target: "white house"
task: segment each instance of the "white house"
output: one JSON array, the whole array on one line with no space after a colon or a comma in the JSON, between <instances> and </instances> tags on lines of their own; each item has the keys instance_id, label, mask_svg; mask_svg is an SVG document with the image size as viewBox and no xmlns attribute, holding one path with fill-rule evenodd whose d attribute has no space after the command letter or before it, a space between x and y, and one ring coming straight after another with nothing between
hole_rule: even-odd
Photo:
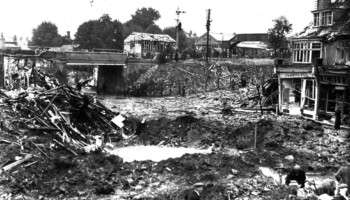
<instances>
[{"instance_id":1,"label":"white house","mask_svg":"<svg viewBox=\"0 0 350 200\"><path fill-rule=\"evenodd\" d=\"M124 51L137 57L147 57L154 56L155 54L160 52L169 47L171 48L175 47L176 41L168 35L164 34L156 34L144 33L134 32L128 36L124 41Z\"/></svg>"}]
</instances>

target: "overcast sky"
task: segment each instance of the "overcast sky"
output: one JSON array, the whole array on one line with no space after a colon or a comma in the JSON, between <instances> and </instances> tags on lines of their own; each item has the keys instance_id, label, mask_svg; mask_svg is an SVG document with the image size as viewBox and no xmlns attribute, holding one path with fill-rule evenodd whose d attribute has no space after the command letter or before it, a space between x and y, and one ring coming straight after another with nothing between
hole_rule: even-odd
<instances>
[{"instance_id":1,"label":"overcast sky","mask_svg":"<svg viewBox=\"0 0 350 200\"><path fill-rule=\"evenodd\" d=\"M286 16L293 25L293 32L298 32L311 22L312 16L310 12L314 7L314 0L95 0L91 5L90 0L0 0L0 32L3 32L6 37L11 37L15 34L19 37L31 37L32 29L39 25L43 21L51 21L57 25L60 33L64 34L69 30L74 35L79 25L85 21L92 19L97 19L105 13L110 15L113 19L117 19L122 22L128 21L137 8L146 7L152 7L158 10L161 15L161 19L156 22L161 28L175 25L175 10L179 7L187 12L181 16L183 27L186 31L191 30L200 35L205 32L206 9L212 8L212 34L223 33L227 34L240 33L266 32L268 28L272 26L272 20L282 15Z\"/></svg>"}]
</instances>

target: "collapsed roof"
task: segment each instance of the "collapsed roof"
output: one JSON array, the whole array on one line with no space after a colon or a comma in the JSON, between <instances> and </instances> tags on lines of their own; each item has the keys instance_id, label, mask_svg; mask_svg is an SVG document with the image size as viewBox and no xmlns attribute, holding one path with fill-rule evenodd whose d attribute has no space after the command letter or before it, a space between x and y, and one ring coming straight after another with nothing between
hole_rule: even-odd
<instances>
[{"instance_id":1,"label":"collapsed roof","mask_svg":"<svg viewBox=\"0 0 350 200\"><path fill-rule=\"evenodd\" d=\"M156 34L144 33L138 32L134 32L128 36L124 41L124 43L127 43L137 41L156 41L170 43L176 43L176 42L173 38L166 34Z\"/></svg>"},{"instance_id":2,"label":"collapsed roof","mask_svg":"<svg viewBox=\"0 0 350 200\"><path fill-rule=\"evenodd\" d=\"M332 0L330 5L328 9L333 10L340 16L335 19L334 20L334 24L331 26L322 26L316 27L312 24L311 24L305 28L302 32L298 33L293 39L322 39L326 41L330 41L334 40L338 38L350 38L350 0ZM318 11L313 11L316 12Z\"/></svg>"}]
</instances>

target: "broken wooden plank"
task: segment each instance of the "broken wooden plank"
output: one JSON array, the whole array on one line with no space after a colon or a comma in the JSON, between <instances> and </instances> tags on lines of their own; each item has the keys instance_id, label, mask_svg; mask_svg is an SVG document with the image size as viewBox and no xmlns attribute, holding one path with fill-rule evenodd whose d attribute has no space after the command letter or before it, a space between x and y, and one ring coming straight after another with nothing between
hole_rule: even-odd
<instances>
[{"instance_id":1,"label":"broken wooden plank","mask_svg":"<svg viewBox=\"0 0 350 200\"><path fill-rule=\"evenodd\" d=\"M28 130L35 131L50 132L55 132L60 131L59 129L51 127L34 127L32 128L28 128Z\"/></svg>"},{"instance_id":2,"label":"broken wooden plank","mask_svg":"<svg viewBox=\"0 0 350 200\"><path fill-rule=\"evenodd\" d=\"M78 156L78 154L74 151L68 147L66 146L62 143L55 139L52 140L57 143L59 145L64 148L68 151L72 153L73 155Z\"/></svg>"},{"instance_id":3,"label":"broken wooden plank","mask_svg":"<svg viewBox=\"0 0 350 200\"><path fill-rule=\"evenodd\" d=\"M0 170L0 174L2 174L4 172L9 171L14 168L33 158L33 155L29 154L27 154L23 159L16 161L10 164L5 166Z\"/></svg>"},{"instance_id":4,"label":"broken wooden plank","mask_svg":"<svg viewBox=\"0 0 350 200\"><path fill-rule=\"evenodd\" d=\"M38 150L39 152L43 154L46 158L50 159L50 157L39 147L36 143L32 142L31 142Z\"/></svg>"},{"instance_id":5,"label":"broken wooden plank","mask_svg":"<svg viewBox=\"0 0 350 200\"><path fill-rule=\"evenodd\" d=\"M40 115L41 117L45 112L46 114L46 112L52 105L54 101L57 97L59 93L57 93L51 100L47 107L46 107Z\"/></svg>"},{"instance_id":6,"label":"broken wooden plank","mask_svg":"<svg viewBox=\"0 0 350 200\"><path fill-rule=\"evenodd\" d=\"M10 143L13 143L9 141L4 139L0 139L0 143L12 144Z\"/></svg>"}]
</instances>

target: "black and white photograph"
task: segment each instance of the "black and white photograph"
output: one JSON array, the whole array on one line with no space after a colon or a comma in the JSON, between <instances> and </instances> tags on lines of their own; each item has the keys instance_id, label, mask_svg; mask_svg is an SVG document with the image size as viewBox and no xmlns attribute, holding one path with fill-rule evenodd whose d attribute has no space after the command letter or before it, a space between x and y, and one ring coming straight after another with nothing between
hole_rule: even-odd
<instances>
[{"instance_id":1,"label":"black and white photograph","mask_svg":"<svg viewBox=\"0 0 350 200\"><path fill-rule=\"evenodd\" d=\"M128 0L0 0L0 200L350 200L350 0Z\"/></svg>"}]
</instances>

